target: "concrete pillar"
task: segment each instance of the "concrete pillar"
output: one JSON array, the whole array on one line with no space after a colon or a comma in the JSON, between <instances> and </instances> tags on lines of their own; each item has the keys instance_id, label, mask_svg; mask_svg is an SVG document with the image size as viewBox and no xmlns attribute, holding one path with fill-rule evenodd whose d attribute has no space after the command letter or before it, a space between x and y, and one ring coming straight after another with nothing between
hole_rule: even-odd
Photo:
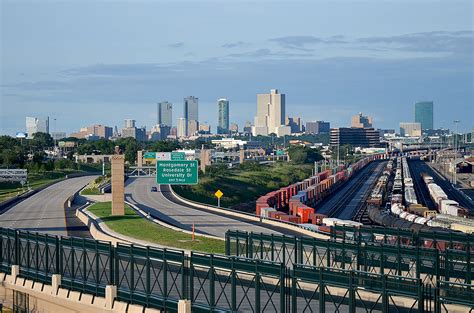
<instances>
[{"instance_id":1,"label":"concrete pillar","mask_svg":"<svg viewBox=\"0 0 474 313\"><path fill-rule=\"evenodd\" d=\"M206 170L206 166L211 165L211 151L207 149L201 149L200 163L200 167L202 172L205 173Z\"/></svg>"},{"instance_id":2,"label":"concrete pillar","mask_svg":"<svg viewBox=\"0 0 474 313\"><path fill-rule=\"evenodd\" d=\"M59 288L61 284L61 275L57 274L53 274L52 277L52 296L56 296L58 292Z\"/></svg>"},{"instance_id":3,"label":"concrete pillar","mask_svg":"<svg viewBox=\"0 0 474 313\"><path fill-rule=\"evenodd\" d=\"M139 150L138 152L137 150L137 165L140 169L143 165L143 150Z\"/></svg>"},{"instance_id":4,"label":"concrete pillar","mask_svg":"<svg viewBox=\"0 0 474 313\"><path fill-rule=\"evenodd\" d=\"M12 265L11 268L11 281L10 283L14 284L16 283L16 279L19 275L20 273L20 269L19 265Z\"/></svg>"},{"instance_id":5,"label":"concrete pillar","mask_svg":"<svg viewBox=\"0 0 474 313\"><path fill-rule=\"evenodd\" d=\"M113 155L111 158L111 181L112 203L112 215L124 215L124 155Z\"/></svg>"},{"instance_id":6,"label":"concrete pillar","mask_svg":"<svg viewBox=\"0 0 474 313\"><path fill-rule=\"evenodd\" d=\"M242 148L239 152L239 163L242 164L244 163L245 157L245 150L243 149Z\"/></svg>"},{"instance_id":7,"label":"concrete pillar","mask_svg":"<svg viewBox=\"0 0 474 313\"><path fill-rule=\"evenodd\" d=\"M179 300L178 303L178 313L191 313L191 300Z\"/></svg>"},{"instance_id":8,"label":"concrete pillar","mask_svg":"<svg viewBox=\"0 0 474 313\"><path fill-rule=\"evenodd\" d=\"M117 287L113 285L107 285L105 289L105 301L106 301L105 305L106 309L107 309L111 310L113 307L114 301L117 296Z\"/></svg>"}]
</instances>

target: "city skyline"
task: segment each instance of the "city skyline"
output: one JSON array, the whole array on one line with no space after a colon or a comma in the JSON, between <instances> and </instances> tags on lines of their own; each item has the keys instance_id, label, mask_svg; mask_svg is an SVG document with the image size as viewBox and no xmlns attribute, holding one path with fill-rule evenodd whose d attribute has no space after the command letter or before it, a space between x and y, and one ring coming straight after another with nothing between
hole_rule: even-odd
<instances>
[{"instance_id":1,"label":"city skyline","mask_svg":"<svg viewBox=\"0 0 474 313\"><path fill-rule=\"evenodd\" d=\"M0 133L13 135L23 129L25 115L55 117L58 130L72 132L84 125L97 123L115 125L131 115L143 125L154 126L157 99L163 99L175 104L174 117L183 116L181 104L184 95L196 95L200 101L200 119L216 126L215 99L225 97L231 100L233 107L231 121L242 125L256 114L255 95L275 87L284 90L287 96L287 116L303 116L305 121L328 120L334 126L346 126L348 118L360 111L373 116L376 128L397 128L399 121L412 121L413 102L424 99L436 102L435 127L452 127L452 120L460 119L459 130L470 130L473 123L462 116L473 116L473 50L472 1L457 1L456 7L449 3L370 1L347 6L341 1L336 3L302 2L254 3L251 14L245 3L229 2L224 4L207 2L192 4L192 10L183 10L181 3L147 2L142 5L126 2L113 6L100 1L82 4L70 2L42 3L6 0L2 2L2 83ZM167 27L175 13L182 17L182 29L192 28L199 19L199 30L209 36L198 36ZM262 16L281 21L277 24L261 25ZM113 11L105 27L101 16ZM71 40L77 32L83 34L83 41ZM238 23L240 14L246 14L246 24ZM152 18L158 11L163 13L163 19ZM372 18L382 15L386 17L382 23Z\"/></svg>"}]
</instances>

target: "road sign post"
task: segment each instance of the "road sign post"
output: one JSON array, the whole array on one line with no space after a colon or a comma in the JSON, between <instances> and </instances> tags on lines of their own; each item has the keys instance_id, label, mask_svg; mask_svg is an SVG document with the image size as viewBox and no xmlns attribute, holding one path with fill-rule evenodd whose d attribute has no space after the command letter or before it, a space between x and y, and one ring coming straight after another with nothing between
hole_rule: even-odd
<instances>
[{"instance_id":1,"label":"road sign post","mask_svg":"<svg viewBox=\"0 0 474 313\"><path fill-rule=\"evenodd\" d=\"M193 185L198 183L198 161L194 160L190 161L184 160L158 160L156 164L156 180L157 184L184 185Z\"/></svg>"},{"instance_id":2,"label":"road sign post","mask_svg":"<svg viewBox=\"0 0 474 313\"><path fill-rule=\"evenodd\" d=\"M216 198L217 196L218 202L218 208L220 208L220 199L223 195L223 192L219 190L218 189L215 193Z\"/></svg>"}]
</instances>

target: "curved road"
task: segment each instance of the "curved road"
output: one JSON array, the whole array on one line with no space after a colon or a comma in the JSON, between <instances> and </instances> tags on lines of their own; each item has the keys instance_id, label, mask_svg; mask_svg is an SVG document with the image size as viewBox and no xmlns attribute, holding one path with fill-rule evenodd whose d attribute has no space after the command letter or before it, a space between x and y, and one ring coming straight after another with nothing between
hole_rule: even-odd
<instances>
[{"instance_id":1,"label":"curved road","mask_svg":"<svg viewBox=\"0 0 474 313\"><path fill-rule=\"evenodd\" d=\"M225 233L228 229L234 230L281 234L281 233L297 235L297 233L278 227L267 226L257 222L253 222L235 217L231 217L202 209L192 207L181 203L170 194L168 186L160 186L157 192L151 192L151 186L157 186L154 178L144 178L129 178L126 183L125 194L126 200L132 203L153 216L167 223L186 230L191 230L194 222L196 232L220 237L224 237Z\"/></svg>"},{"instance_id":2,"label":"curved road","mask_svg":"<svg viewBox=\"0 0 474 313\"><path fill-rule=\"evenodd\" d=\"M56 235L60 235L64 236L68 235L66 224L66 216L64 208L64 202L73 194L89 183L95 176L84 176L82 177L72 178L56 183L20 202L12 207L0 216L0 227L20 229L30 231L34 231Z\"/></svg>"}]
</instances>

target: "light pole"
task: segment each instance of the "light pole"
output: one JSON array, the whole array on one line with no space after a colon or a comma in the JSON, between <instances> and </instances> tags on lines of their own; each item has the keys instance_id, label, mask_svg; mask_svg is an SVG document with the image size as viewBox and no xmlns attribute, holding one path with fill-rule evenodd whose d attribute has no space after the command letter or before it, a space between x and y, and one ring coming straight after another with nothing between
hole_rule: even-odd
<instances>
[{"instance_id":1,"label":"light pole","mask_svg":"<svg viewBox=\"0 0 474 313\"><path fill-rule=\"evenodd\" d=\"M460 120L454 120L453 122L455 125L455 132L453 140L454 140L454 151L453 170L453 183L455 186L457 182L456 171L456 167L457 149L457 141L458 125L460 122Z\"/></svg>"}]
</instances>

